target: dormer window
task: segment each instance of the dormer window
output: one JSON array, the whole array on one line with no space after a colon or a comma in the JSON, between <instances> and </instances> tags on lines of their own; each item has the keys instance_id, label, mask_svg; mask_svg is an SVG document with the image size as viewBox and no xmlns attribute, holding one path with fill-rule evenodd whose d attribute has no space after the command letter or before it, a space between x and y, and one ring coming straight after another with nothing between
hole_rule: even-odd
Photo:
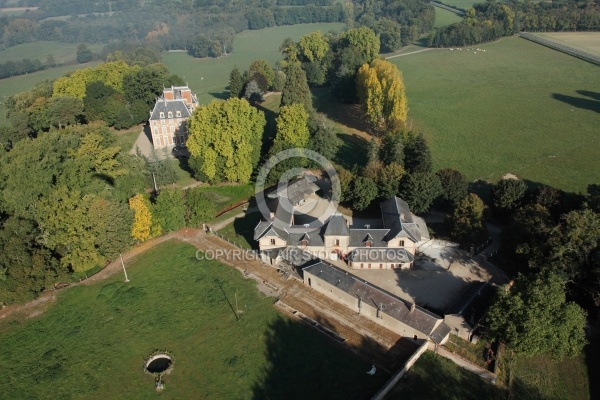
<instances>
[{"instance_id":1,"label":"dormer window","mask_svg":"<svg viewBox=\"0 0 600 400\"><path fill-rule=\"evenodd\" d=\"M366 248L367 247L371 247L372 246L372 242L371 240L367 240L365 243Z\"/></svg>"},{"instance_id":2,"label":"dormer window","mask_svg":"<svg viewBox=\"0 0 600 400\"><path fill-rule=\"evenodd\" d=\"M335 245L336 246L340 246L340 241L339 239L335 239L334 243L335 242L334 246Z\"/></svg>"},{"instance_id":3,"label":"dormer window","mask_svg":"<svg viewBox=\"0 0 600 400\"><path fill-rule=\"evenodd\" d=\"M164 112L160 112L160 118L165 118Z\"/></svg>"},{"instance_id":4,"label":"dormer window","mask_svg":"<svg viewBox=\"0 0 600 400\"><path fill-rule=\"evenodd\" d=\"M308 241L306 240L302 240L301 243L302 247L307 247L308 245Z\"/></svg>"},{"instance_id":5,"label":"dormer window","mask_svg":"<svg viewBox=\"0 0 600 400\"><path fill-rule=\"evenodd\" d=\"M181 117L181 112L180 111L176 111L176 117Z\"/></svg>"},{"instance_id":6,"label":"dormer window","mask_svg":"<svg viewBox=\"0 0 600 400\"><path fill-rule=\"evenodd\" d=\"M173 114L170 110L168 113L168 118L173 118Z\"/></svg>"}]
</instances>

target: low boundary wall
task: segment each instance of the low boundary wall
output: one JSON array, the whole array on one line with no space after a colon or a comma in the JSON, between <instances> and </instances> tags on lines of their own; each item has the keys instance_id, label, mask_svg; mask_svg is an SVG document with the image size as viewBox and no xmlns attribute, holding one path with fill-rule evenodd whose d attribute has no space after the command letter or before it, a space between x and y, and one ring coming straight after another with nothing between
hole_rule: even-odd
<instances>
[{"instance_id":1,"label":"low boundary wall","mask_svg":"<svg viewBox=\"0 0 600 400\"><path fill-rule=\"evenodd\" d=\"M423 342L413 355L407 360L403 367L390 378L384 385L370 400L382 400L406 373L414 364L427 349L428 347L428 341L423 339Z\"/></svg>"}]
</instances>

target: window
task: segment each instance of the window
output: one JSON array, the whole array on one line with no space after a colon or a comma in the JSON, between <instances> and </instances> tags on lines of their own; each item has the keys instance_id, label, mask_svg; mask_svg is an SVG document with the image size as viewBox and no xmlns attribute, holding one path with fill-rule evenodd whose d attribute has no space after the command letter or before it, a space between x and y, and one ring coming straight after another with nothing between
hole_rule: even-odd
<instances>
[{"instance_id":1,"label":"window","mask_svg":"<svg viewBox=\"0 0 600 400\"><path fill-rule=\"evenodd\" d=\"M404 240L400 240L399 242L399 246L402 247L404 247L405 243Z\"/></svg>"},{"instance_id":2,"label":"window","mask_svg":"<svg viewBox=\"0 0 600 400\"><path fill-rule=\"evenodd\" d=\"M179 117L177 118L181 117L181 112L180 111L176 111L176 117Z\"/></svg>"},{"instance_id":3,"label":"window","mask_svg":"<svg viewBox=\"0 0 600 400\"><path fill-rule=\"evenodd\" d=\"M308 243L308 242L307 240L303 240L302 239L301 244L303 247L307 247Z\"/></svg>"},{"instance_id":4,"label":"window","mask_svg":"<svg viewBox=\"0 0 600 400\"><path fill-rule=\"evenodd\" d=\"M170 127L170 132L173 134L175 131L175 127L173 126Z\"/></svg>"},{"instance_id":5,"label":"window","mask_svg":"<svg viewBox=\"0 0 600 400\"><path fill-rule=\"evenodd\" d=\"M162 118L160 119L165 118L165 116L164 112L160 112L160 118Z\"/></svg>"},{"instance_id":6,"label":"window","mask_svg":"<svg viewBox=\"0 0 600 400\"><path fill-rule=\"evenodd\" d=\"M271 245L275 245L276 244L276 240L274 239L270 239L270 243Z\"/></svg>"},{"instance_id":7,"label":"window","mask_svg":"<svg viewBox=\"0 0 600 400\"><path fill-rule=\"evenodd\" d=\"M166 128L164 125L162 128L162 134L166 134L167 132Z\"/></svg>"},{"instance_id":8,"label":"window","mask_svg":"<svg viewBox=\"0 0 600 400\"><path fill-rule=\"evenodd\" d=\"M173 114L170 110L168 113L168 118L173 118Z\"/></svg>"},{"instance_id":9,"label":"window","mask_svg":"<svg viewBox=\"0 0 600 400\"><path fill-rule=\"evenodd\" d=\"M383 265L381 262L380 264L380 269L384 268L383 267Z\"/></svg>"},{"instance_id":10,"label":"window","mask_svg":"<svg viewBox=\"0 0 600 400\"><path fill-rule=\"evenodd\" d=\"M364 264L362 262L360 266L361 269L364 268Z\"/></svg>"},{"instance_id":11,"label":"window","mask_svg":"<svg viewBox=\"0 0 600 400\"><path fill-rule=\"evenodd\" d=\"M367 246L365 247L370 247L372 246L372 242L371 240L367 240L365 244Z\"/></svg>"},{"instance_id":12,"label":"window","mask_svg":"<svg viewBox=\"0 0 600 400\"><path fill-rule=\"evenodd\" d=\"M368 266L369 270L371 267L371 263L369 263Z\"/></svg>"},{"instance_id":13,"label":"window","mask_svg":"<svg viewBox=\"0 0 600 400\"><path fill-rule=\"evenodd\" d=\"M165 120L163 119L161 119L161 125L165 125Z\"/></svg>"},{"instance_id":14,"label":"window","mask_svg":"<svg viewBox=\"0 0 600 400\"><path fill-rule=\"evenodd\" d=\"M339 239L335 239L335 244L333 245L338 246L340 245L340 240Z\"/></svg>"}]
</instances>

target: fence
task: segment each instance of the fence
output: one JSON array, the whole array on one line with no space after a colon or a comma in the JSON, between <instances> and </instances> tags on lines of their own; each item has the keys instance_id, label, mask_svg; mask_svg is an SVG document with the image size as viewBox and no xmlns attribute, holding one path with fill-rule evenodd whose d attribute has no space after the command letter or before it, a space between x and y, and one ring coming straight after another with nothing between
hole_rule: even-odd
<instances>
[{"instance_id":1,"label":"fence","mask_svg":"<svg viewBox=\"0 0 600 400\"><path fill-rule=\"evenodd\" d=\"M526 32L522 32L518 35L523 38L531 41L562 52L595 64L600 66L600 57L591 54L583 51L578 50L568 46L563 45L553 41L541 38L532 34Z\"/></svg>"},{"instance_id":2,"label":"fence","mask_svg":"<svg viewBox=\"0 0 600 400\"><path fill-rule=\"evenodd\" d=\"M422 344L398 372L395 373L384 385L370 400L382 400L389 392L415 363L423 353L427 350L428 346L428 341L424 340Z\"/></svg>"},{"instance_id":3,"label":"fence","mask_svg":"<svg viewBox=\"0 0 600 400\"><path fill-rule=\"evenodd\" d=\"M210 233L219 238L225 241L239 249L245 251L251 251L245 248L244 248L228 238L215 231L210 230Z\"/></svg>"}]
</instances>

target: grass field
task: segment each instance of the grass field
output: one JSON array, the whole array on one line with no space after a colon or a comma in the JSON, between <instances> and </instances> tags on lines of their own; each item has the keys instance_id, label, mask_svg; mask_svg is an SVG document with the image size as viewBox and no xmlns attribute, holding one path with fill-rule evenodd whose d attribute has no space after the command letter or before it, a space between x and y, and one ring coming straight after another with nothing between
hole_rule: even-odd
<instances>
[{"instance_id":1,"label":"grass field","mask_svg":"<svg viewBox=\"0 0 600 400\"><path fill-rule=\"evenodd\" d=\"M181 76L198 96L200 103L207 103L216 98L228 98L227 88L229 81L229 74L236 65L242 71L248 68L251 62L255 60L265 60L274 66L276 61L281 60L282 56L278 49L285 38L298 39L302 36L315 30L319 30L325 33L329 31L341 31L345 25L341 23L318 23L316 24L302 24L269 28L256 31L244 31L235 36L233 53L229 56L216 59L212 58L198 59L192 57L183 52L164 52L163 57L164 63L168 66L170 71Z\"/></svg>"},{"instance_id":2,"label":"grass field","mask_svg":"<svg viewBox=\"0 0 600 400\"><path fill-rule=\"evenodd\" d=\"M428 400L432 399L441 400L478 400L482 399L491 400L503 400L507 398L506 391L485 381L477 376L459 367L450 361L440 357L428 351L424 353L395 388L386 396L385 400L398 400L402 399L421 400Z\"/></svg>"},{"instance_id":3,"label":"grass field","mask_svg":"<svg viewBox=\"0 0 600 400\"><path fill-rule=\"evenodd\" d=\"M600 56L600 32L540 32L533 35L549 40L589 53L593 55Z\"/></svg>"},{"instance_id":4,"label":"grass field","mask_svg":"<svg viewBox=\"0 0 600 400\"><path fill-rule=\"evenodd\" d=\"M87 64L82 64L66 66L38 72L0 80L0 126L4 126L7 125L6 114L5 116L6 110L4 104L6 98L15 94L18 93L30 90L36 83L49 79L54 79L74 70L92 66L97 64L95 63L89 63Z\"/></svg>"},{"instance_id":5,"label":"grass field","mask_svg":"<svg viewBox=\"0 0 600 400\"><path fill-rule=\"evenodd\" d=\"M135 399L160 397L166 399L368 399L388 377L383 372L371 377L365 373L371 365L337 346L327 338L308 327L280 315L272 306L272 302L257 291L254 281L245 279L234 269L212 261L197 261L194 247L171 240L140 256L127 267L131 283L124 284L120 275L94 285L73 287L58 295L58 300L42 315L26 321L13 320L0 322L2 347L0 388L3 398L18 399ZM154 378L142 371L145 358L155 350L170 351L175 358L173 371L164 377L166 388L159 396L154 390ZM241 318L238 322L233 306L236 296Z\"/></svg>"},{"instance_id":6,"label":"grass field","mask_svg":"<svg viewBox=\"0 0 600 400\"><path fill-rule=\"evenodd\" d=\"M483 0L440 0L441 3L460 9L468 10L467 9L472 7L473 5L477 3L484 2Z\"/></svg>"},{"instance_id":7,"label":"grass field","mask_svg":"<svg viewBox=\"0 0 600 400\"><path fill-rule=\"evenodd\" d=\"M25 58L34 59L38 59L44 64L48 55L52 55L58 64L75 61L78 43L63 43L52 41L39 41L37 42L22 44L10 47L0 51L0 62L14 61ZM94 52L101 51L104 46L103 44L88 44L87 46Z\"/></svg>"},{"instance_id":8,"label":"grass field","mask_svg":"<svg viewBox=\"0 0 600 400\"><path fill-rule=\"evenodd\" d=\"M587 368L582 356L565 359L561 361L556 361L548 357L541 356L528 358L512 356L507 352L500 363L499 383L510 388L512 398L519 399L544 400L564 399L575 400L586 400L590 398Z\"/></svg>"},{"instance_id":9,"label":"grass field","mask_svg":"<svg viewBox=\"0 0 600 400\"><path fill-rule=\"evenodd\" d=\"M255 213L248 214L241 218L237 218L230 224L219 230L219 233L229 240L246 249L252 249L257 248L257 243L253 238L254 230L262 218L262 214L259 212L253 212Z\"/></svg>"},{"instance_id":10,"label":"grass field","mask_svg":"<svg viewBox=\"0 0 600 400\"><path fill-rule=\"evenodd\" d=\"M600 123L600 83L597 66L517 37L479 46L487 52L433 50L391 60L403 72L409 103L409 126L424 132L431 147L436 168L451 167L464 172L471 181L478 178L494 181L509 172L531 181L550 185L569 191L584 191L589 183L600 183L600 148L598 144L598 127Z\"/></svg>"},{"instance_id":11,"label":"grass field","mask_svg":"<svg viewBox=\"0 0 600 400\"><path fill-rule=\"evenodd\" d=\"M438 7L434 7L435 11L435 19L434 28L444 27L445 26L460 22L463 18L452 12Z\"/></svg>"},{"instance_id":12,"label":"grass field","mask_svg":"<svg viewBox=\"0 0 600 400\"><path fill-rule=\"evenodd\" d=\"M255 189L253 184L230 184L232 185L212 186L203 186L199 189L207 195L213 202L218 212L241 201L247 200L254 195Z\"/></svg>"}]
</instances>

